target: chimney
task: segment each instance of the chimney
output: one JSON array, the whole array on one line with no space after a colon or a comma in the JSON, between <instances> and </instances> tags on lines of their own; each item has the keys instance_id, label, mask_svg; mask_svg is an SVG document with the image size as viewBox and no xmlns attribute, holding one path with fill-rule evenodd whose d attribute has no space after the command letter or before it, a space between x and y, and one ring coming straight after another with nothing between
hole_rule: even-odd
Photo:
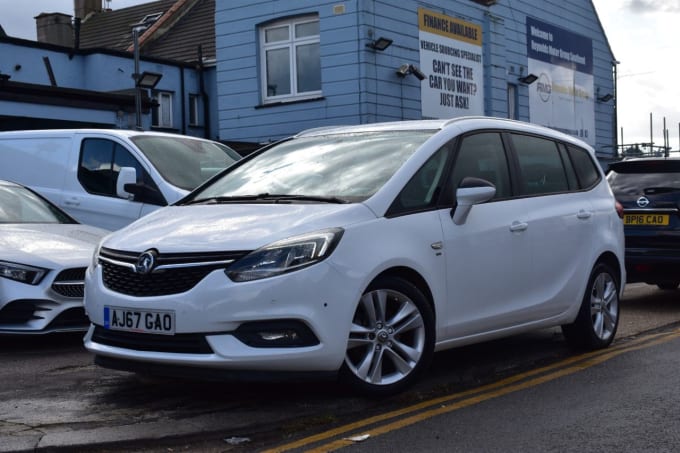
<instances>
[{"instance_id":1,"label":"chimney","mask_svg":"<svg viewBox=\"0 0 680 453\"><path fill-rule=\"evenodd\" d=\"M78 17L84 20L88 15L92 13L98 13L103 11L102 0L74 0L74 5L75 17Z\"/></svg>"},{"instance_id":2,"label":"chimney","mask_svg":"<svg viewBox=\"0 0 680 453\"><path fill-rule=\"evenodd\" d=\"M73 45L73 32L71 20L71 16L63 13L42 13L35 17L37 30L37 40L38 42L70 47Z\"/></svg>"}]
</instances>

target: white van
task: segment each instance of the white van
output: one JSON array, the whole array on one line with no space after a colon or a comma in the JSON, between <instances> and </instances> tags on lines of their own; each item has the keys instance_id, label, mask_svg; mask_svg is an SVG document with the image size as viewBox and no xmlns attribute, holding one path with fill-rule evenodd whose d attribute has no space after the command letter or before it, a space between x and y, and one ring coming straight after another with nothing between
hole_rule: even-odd
<instances>
[{"instance_id":1,"label":"white van","mask_svg":"<svg viewBox=\"0 0 680 453\"><path fill-rule=\"evenodd\" d=\"M0 178L17 182L31 187L81 222L110 230L116 230L160 207L177 201L204 181L240 158L237 152L220 143L188 136L147 131L89 129L68 130L39 130L0 132Z\"/></svg>"}]
</instances>

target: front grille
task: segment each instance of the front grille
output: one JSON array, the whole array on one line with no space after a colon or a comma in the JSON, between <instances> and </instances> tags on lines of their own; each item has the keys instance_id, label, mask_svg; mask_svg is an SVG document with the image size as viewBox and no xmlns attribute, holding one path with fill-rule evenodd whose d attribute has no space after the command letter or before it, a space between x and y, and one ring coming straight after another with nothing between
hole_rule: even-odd
<instances>
[{"instance_id":1,"label":"front grille","mask_svg":"<svg viewBox=\"0 0 680 453\"><path fill-rule=\"evenodd\" d=\"M86 268L80 268L66 269L60 272L55 279L52 285L52 289L59 294L66 297L75 298L83 298L84 294L84 280Z\"/></svg>"},{"instance_id":2,"label":"front grille","mask_svg":"<svg viewBox=\"0 0 680 453\"><path fill-rule=\"evenodd\" d=\"M228 262L237 260L250 252L172 254L157 254L155 269L147 274L137 273L134 268L140 254L135 252L124 252L101 248L99 262L102 267L104 285L111 290L124 294L139 297L145 297L175 294L190 290L207 275L216 269L225 269L229 266ZM162 269L161 266L180 266Z\"/></svg>"},{"instance_id":3,"label":"front grille","mask_svg":"<svg viewBox=\"0 0 680 453\"><path fill-rule=\"evenodd\" d=\"M168 335L148 334L110 330L104 328L96 325L92 337L92 341L104 345L140 351L149 351L171 353L212 354L213 350L209 345L203 334L182 334Z\"/></svg>"}]
</instances>

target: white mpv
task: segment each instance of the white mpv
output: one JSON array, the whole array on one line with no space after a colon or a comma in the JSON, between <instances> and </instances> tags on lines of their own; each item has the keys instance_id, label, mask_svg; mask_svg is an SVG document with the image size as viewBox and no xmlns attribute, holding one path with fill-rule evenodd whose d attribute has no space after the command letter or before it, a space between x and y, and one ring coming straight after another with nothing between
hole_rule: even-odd
<instances>
[{"instance_id":1,"label":"white mpv","mask_svg":"<svg viewBox=\"0 0 680 453\"><path fill-rule=\"evenodd\" d=\"M612 193L589 145L564 134L530 124L491 118L462 118L314 129L284 140L243 159L172 206L161 209L110 235L101 243L86 274L85 306L92 324L84 341L100 366L148 374L221 377L264 372L333 372L358 390L376 395L401 391L425 371L435 351L552 326L561 326L566 340L576 346L590 349L607 347L615 336L619 318L619 299L625 283L623 226Z\"/></svg>"}]
</instances>

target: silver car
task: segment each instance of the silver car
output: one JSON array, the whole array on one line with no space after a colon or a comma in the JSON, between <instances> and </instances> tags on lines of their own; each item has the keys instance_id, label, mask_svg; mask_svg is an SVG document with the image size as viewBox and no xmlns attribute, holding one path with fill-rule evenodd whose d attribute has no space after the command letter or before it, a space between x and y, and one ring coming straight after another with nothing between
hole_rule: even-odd
<instances>
[{"instance_id":1,"label":"silver car","mask_svg":"<svg viewBox=\"0 0 680 453\"><path fill-rule=\"evenodd\" d=\"M0 334L40 334L52 332L81 331L86 329L88 322L83 310L84 274L96 245L108 232L102 229L80 224L58 208L36 193L25 187L11 182L0 180Z\"/></svg>"}]
</instances>

